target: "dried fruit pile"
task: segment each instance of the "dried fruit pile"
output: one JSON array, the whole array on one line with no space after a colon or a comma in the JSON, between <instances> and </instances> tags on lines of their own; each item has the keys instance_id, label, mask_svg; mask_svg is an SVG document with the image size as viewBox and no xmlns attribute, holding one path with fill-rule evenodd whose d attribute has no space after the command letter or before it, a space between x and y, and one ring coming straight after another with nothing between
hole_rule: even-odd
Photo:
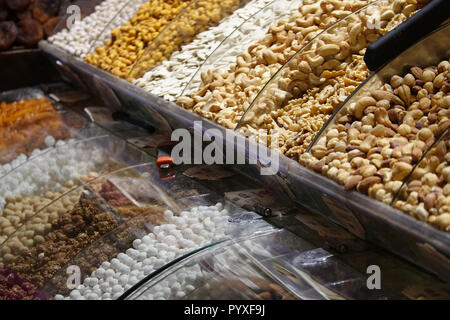
<instances>
[{"instance_id":1,"label":"dried fruit pile","mask_svg":"<svg viewBox=\"0 0 450 320\"><path fill-rule=\"evenodd\" d=\"M58 140L67 138L69 134L62 121L61 116L53 107L50 101L43 99L32 99L15 102L10 104L3 102L0 103L0 158L3 163L8 162L15 158L21 153L29 155L35 149L41 146L48 135L52 136Z\"/></svg>"},{"instance_id":2,"label":"dried fruit pile","mask_svg":"<svg viewBox=\"0 0 450 320\"><path fill-rule=\"evenodd\" d=\"M60 23L61 17L65 15L67 7L72 4L76 4L78 1L60 0L0 0L0 50L6 50L15 45L29 47L35 47L39 41L51 35L56 26Z\"/></svg>"}]
</instances>

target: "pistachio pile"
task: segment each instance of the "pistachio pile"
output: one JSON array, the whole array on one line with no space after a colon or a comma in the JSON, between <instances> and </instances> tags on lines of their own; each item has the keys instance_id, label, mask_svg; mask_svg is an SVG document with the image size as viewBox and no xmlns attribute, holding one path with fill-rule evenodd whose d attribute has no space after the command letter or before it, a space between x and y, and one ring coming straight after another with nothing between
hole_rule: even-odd
<instances>
[{"instance_id":1,"label":"pistachio pile","mask_svg":"<svg viewBox=\"0 0 450 320\"><path fill-rule=\"evenodd\" d=\"M437 224L441 229L449 230L448 208L445 191L450 191L450 186L445 188L447 168L447 144L443 141L439 142L437 150L421 161L422 157L450 125L450 64L447 59L437 65L424 68L412 67L408 73L402 77L398 75L391 77L390 82L349 104L336 121L328 128L311 149L311 153L303 153L299 159L300 163L345 186L346 190L357 190L385 203L390 204L415 165L421 162L410 177L408 201L397 201L395 206L416 217ZM425 200L428 196L428 201L425 207Z\"/></svg>"}]
</instances>

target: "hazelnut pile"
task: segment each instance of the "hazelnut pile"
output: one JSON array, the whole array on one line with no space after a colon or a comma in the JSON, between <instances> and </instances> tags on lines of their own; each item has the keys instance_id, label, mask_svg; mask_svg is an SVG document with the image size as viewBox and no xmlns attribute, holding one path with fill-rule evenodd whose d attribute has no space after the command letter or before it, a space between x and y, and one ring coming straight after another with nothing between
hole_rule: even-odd
<instances>
[{"instance_id":1,"label":"hazelnut pile","mask_svg":"<svg viewBox=\"0 0 450 320\"><path fill-rule=\"evenodd\" d=\"M412 173L406 194L403 194L403 201L397 201L396 206L417 218L431 223L446 231L450 231L450 208L446 192L450 192L446 186L447 150L446 141L440 141L436 149L421 162L422 157L433 144L450 126L450 64L447 59L437 65L424 68L414 67L404 76L395 75L380 88L371 90L369 94L358 98L356 102L350 104L344 112L326 131L311 149L311 153L303 153L299 159L300 163L344 185L346 190L357 190L389 205L416 164L421 163Z\"/></svg>"},{"instance_id":2,"label":"hazelnut pile","mask_svg":"<svg viewBox=\"0 0 450 320\"><path fill-rule=\"evenodd\" d=\"M30 282L11 270L0 268L0 300L46 300L48 299L47 295L42 292L34 285Z\"/></svg>"},{"instance_id":3,"label":"hazelnut pile","mask_svg":"<svg viewBox=\"0 0 450 320\"><path fill-rule=\"evenodd\" d=\"M57 192L46 192L43 197L36 196L30 197L23 197L20 195L8 197L6 199L6 203L4 209L0 213L0 245L27 220L49 204L51 202L57 199L74 187L74 183L70 180L63 189ZM58 215L49 209L57 207L52 206L44 209L39 215L41 217L45 220L44 216L48 217L45 222L56 218ZM73 197L61 204L64 209L69 210L73 210L74 201L69 201L75 197ZM40 221L36 220L35 228L42 219L39 219Z\"/></svg>"}]
</instances>

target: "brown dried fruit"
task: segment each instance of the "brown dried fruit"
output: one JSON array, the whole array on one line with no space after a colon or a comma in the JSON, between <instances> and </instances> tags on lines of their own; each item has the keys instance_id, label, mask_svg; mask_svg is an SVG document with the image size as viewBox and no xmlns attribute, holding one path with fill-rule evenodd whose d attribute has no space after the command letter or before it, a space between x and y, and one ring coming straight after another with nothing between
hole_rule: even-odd
<instances>
[{"instance_id":1,"label":"brown dried fruit","mask_svg":"<svg viewBox=\"0 0 450 320\"><path fill-rule=\"evenodd\" d=\"M27 47L33 47L37 45L39 41L44 38L44 32L41 24L35 20L28 19L26 20L21 20L18 24L19 31L17 39L19 43Z\"/></svg>"},{"instance_id":2,"label":"brown dried fruit","mask_svg":"<svg viewBox=\"0 0 450 320\"><path fill-rule=\"evenodd\" d=\"M52 35L56 27L59 23L61 19L59 17L55 17L51 18L43 25L45 36L48 37Z\"/></svg>"},{"instance_id":3,"label":"brown dried fruit","mask_svg":"<svg viewBox=\"0 0 450 320\"><path fill-rule=\"evenodd\" d=\"M0 22L0 50L4 50L8 49L12 46L16 39L18 34L18 30L14 22L10 21L3 21L5 22Z\"/></svg>"},{"instance_id":4,"label":"brown dried fruit","mask_svg":"<svg viewBox=\"0 0 450 320\"><path fill-rule=\"evenodd\" d=\"M58 13L60 6L60 0L38 0L34 3L32 11L34 19L38 20L39 22L44 23L52 17L56 16Z\"/></svg>"},{"instance_id":5,"label":"brown dried fruit","mask_svg":"<svg viewBox=\"0 0 450 320\"><path fill-rule=\"evenodd\" d=\"M412 74L413 74L416 79L422 80L423 74L423 70L419 67L412 67L410 70Z\"/></svg>"}]
</instances>

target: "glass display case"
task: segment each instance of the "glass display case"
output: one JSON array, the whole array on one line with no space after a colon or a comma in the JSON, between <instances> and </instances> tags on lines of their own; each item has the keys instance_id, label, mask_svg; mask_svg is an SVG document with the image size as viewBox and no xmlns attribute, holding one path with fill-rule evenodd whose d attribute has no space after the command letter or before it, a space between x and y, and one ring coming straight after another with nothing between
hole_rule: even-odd
<instances>
[{"instance_id":1,"label":"glass display case","mask_svg":"<svg viewBox=\"0 0 450 320\"><path fill-rule=\"evenodd\" d=\"M377 244L447 279L449 275L448 260L449 254L448 247L449 239L447 234L409 217L403 213L384 203L377 201L359 193L346 191L342 186L319 174L299 165L297 158L280 155L280 174L272 179L281 185L276 184L270 185L303 205L322 214L333 221L345 227L359 237ZM203 120L199 116L178 107L174 103L169 103L112 76L105 74L93 67L79 64L52 47L44 43L42 47L52 55L62 65L68 65L78 74L83 74L82 79L92 79L96 82L100 82L117 96L125 109L142 117L151 118L157 114L173 127L182 127L191 128L193 121ZM444 38L428 38L421 44L410 49L407 54L416 58L409 60L407 55L402 55L388 65L357 90L358 85L366 80L368 74L347 83L350 89L339 96L332 108L328 109L322 124L309 130L311 140L303 139L302 144L306 154L328 130L337 117L333 115L333 111L345 112L346 106L355 101L371 81L376 85L378 76L384 81L393 74L401 74L414 63L423 65L436 63L436 58L448 57L448 32L443 31ZM292 64L286 64L259 95L247 111L236 131L236 136L246 130L254 132L264 127L265 123L254 123L259 120L252 111L259 111L266 117L266 109L273 113L284 108L287 100L273 108L265 108L264 103L271 107L274 98L272 84L277 91L287 83L278 81L285 70L287 73L298 61L294 58L300 58L309 62L314 56L315 51L332 37L349 38L351 32L341 32L345 22L354 23L355 18L360 19L362 14L373 15L372 9L380 6L387 1L378 1L343 19L316 37L291 60ZM391 19L387 13L384 28L392 28L400 23L401 19ZM226 131L209 120L204 120L204 129L215 128ZM360 45L355 28L351 36L356 36L356 46ZM261 101L262 109L253 109ZM323 80L314 78L311 83ZM345 102L352 91L354 95ZM93 91L97 90L96 86L90 86ZM235 169L246 171L247 167ZM363 53L355 51L361 58ZM323 128L323 133L316 134ZM440 51L443 55L436 57ZM295 84L292 89L297 92ZM294 134L293 140L299 138ZM209 193L205 190L199 194ZM222 52L219 47L217 54ZM377 37L371 36L371 41ZM312 141L313 136L318 138ZM147 72L145 67L142 72ZM258 169L258 165L252 167ZM212 62L213 58L206 63ZM300 77L304 76L296 73Z\"/></svg>"}]
</instances>

